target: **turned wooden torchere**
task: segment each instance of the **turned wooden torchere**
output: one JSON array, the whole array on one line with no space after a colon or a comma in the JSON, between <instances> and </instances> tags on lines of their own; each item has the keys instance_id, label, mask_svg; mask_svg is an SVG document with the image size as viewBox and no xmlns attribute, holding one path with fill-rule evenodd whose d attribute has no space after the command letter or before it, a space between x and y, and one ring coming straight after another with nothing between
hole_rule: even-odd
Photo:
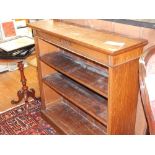
<instances>
[{"instance_id":1,"label":"turned wooden torchere","mask_svg":"<svg viewBox=\"0 0 155 155\"><path fill-rule=\"evenodd\" d=\"M22 87L22 89L17 92L18 99L17 101L13 100L10 102L13 104L19 104L17 103L21 102L22 99L24 99L25 105L25 111L26 115L27 115L31 114L29 112L29 97L34 98L32 99L36 100L35 94L35 90L31 88L30 89L29 91L27 84L26 85L26 81L27 81L25 76L24 73L24 66L23 61L19 61L18 64L18 68L20 72Z\"/></svg>"}]
</instances>

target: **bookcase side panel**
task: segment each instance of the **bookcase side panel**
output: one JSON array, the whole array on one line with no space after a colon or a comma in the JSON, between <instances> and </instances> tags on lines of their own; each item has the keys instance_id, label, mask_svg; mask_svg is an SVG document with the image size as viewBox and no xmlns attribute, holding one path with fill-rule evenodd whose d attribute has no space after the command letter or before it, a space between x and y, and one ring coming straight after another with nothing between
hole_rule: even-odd
<instances>
[{"instance_id":1,"label":"bookcase side panel","mask_svg":"<svg viewBox=\"0 0 155 155\"><path fill-rule=\"evenodd\" d=\"M109 76L108 95L108 134L134 134L135 121L136 117L136 111L138 95L139 84L138 79L138 59L126 63L113 68L109 67Z\"/></svg>"}]
</instances>

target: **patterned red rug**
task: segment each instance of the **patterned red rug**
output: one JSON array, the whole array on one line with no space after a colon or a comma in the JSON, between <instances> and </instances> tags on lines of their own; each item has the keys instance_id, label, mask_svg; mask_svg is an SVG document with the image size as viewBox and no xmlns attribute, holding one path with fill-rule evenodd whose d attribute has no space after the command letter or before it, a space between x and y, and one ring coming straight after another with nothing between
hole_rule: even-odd
<instances>
[{"instance_id":1,"label":"patterned red rug","mask_svg":"<svg viewBox=\"0 0 155 155\"><path fill-rule=\"evenodd\" d=\"M21 105L5 112L0 114L0 135L52 135L57 134L55 130L46 122L41 118L40 111L40 106L41 104L39 100L35 102L31 102L30 107L30 114L32 115L26 116L25 113L25 109L24 105Z\"/></svg>"}]
</instances>

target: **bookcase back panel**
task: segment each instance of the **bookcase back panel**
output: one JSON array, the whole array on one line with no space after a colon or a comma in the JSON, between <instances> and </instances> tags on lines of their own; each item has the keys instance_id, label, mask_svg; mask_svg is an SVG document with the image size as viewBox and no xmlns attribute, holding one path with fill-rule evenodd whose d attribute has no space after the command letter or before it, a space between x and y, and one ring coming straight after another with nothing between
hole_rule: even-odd
<instances>
[{"instance_id":1,"label":"bookcase back panel","mask_svg":"<svg viewBox=\"0 0 155 155\"><path fill-rule=\"evenodd\" d=\"M41 101L45 103L45 106L49 106L57 102L62 100L62 96L61 96L49 87L45 84L43 82L43 86L42 93L43 97L41 99L43 100Z\"/></svg>"},{"instance_id":2,"label":"bookcase back panel","mask_svg":"<svg viewBox=\"0 0 155 155\"><path fill-rule=\"evenodd\" d=\"M50 67L41 61L40 60L40 65L42 78L49 75L50 74L51 74L58 72L54 69Z\"/></svg>"},{"instance_id":3,"label":"bookcase back panel","mask_svg":"<svg viewBox=\"0 0 155 155\"><path fill-rule=\"evenodd\" d=\"M43 40L38 38L38 44L39 52L39 56L41 56L47 53L53 52L54 50L54 52L59 51L59 47L58 49L57 47L52 45L53 44L50 44L47 42Z\"/></svg>"}]
</instances>

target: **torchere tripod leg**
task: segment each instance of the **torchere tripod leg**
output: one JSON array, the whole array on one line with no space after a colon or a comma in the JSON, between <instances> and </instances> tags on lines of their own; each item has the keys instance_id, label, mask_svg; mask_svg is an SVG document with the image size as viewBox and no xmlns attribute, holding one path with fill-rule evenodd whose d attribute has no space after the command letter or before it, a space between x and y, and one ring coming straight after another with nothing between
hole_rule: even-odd
<instances>
[{"instance_id":1,"label":"torchere tripod leg","mask_svg":"<svg viewBox=\"0 0 155 155\"><path fill-rule=\"evenodd\" d=\"M18 68L20 72L22 87L22 89L17 92L18 99L17 101L13 100L12 99L11 104L19 104L17 103L21 102L22 99L24 99L25 105L26 115L30 114L29 113L29 103L28 98L30 97L34 99L34 100L38 100L37 99L35 96L35 90L31 88L32 89L28 90L28 86L26 85L26 81L27 81L24 74L24 65L22 61L18 62Z\"/></svg>"}]
</instances>

